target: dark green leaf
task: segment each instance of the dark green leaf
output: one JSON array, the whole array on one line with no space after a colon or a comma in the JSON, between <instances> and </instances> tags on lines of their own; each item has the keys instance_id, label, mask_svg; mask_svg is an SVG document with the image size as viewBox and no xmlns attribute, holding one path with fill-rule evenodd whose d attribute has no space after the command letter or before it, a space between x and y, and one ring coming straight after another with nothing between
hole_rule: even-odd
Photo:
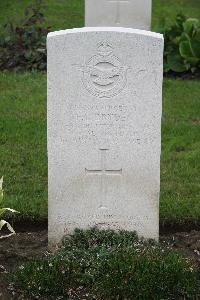
<instances>
[{"instance_id":1,"label":"dark green leaf","mask_svg":"<svg viewBox=\"0 0 200 300\"><path fill-rule=\"evenodd\" d=\"M171 54L173 55L168 55L167 60L168 65L171 70L177 72L183 72L187 70L186 66L185 66L183 61L179 55Z\"/></svg>"},{"instance_id":2,"label":"dark green leaf","mask_svg":"<svg viewBox=\"0 0 200 300\"><path fill-rule=\"evenodd\" d=\"M196 30L199 26L199 20L195 18L188 18L183 25L184 29L187 34L192 35L193 30Z\"/></svg>"}]
</instances>

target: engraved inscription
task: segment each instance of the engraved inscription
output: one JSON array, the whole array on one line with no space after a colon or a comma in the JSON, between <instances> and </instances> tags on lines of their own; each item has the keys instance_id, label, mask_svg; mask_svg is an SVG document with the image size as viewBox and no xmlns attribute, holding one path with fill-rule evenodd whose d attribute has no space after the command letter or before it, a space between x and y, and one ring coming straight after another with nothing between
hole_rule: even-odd
<instances>
[{"instance_id":1,"label":"engraved inscription","mask_svg":"<svg viewBox=\"0 0 200 300\"><path fill-rule=\"evenodd\" d=\"M145 133L143 129L143 137L141 134L132 124L130 120L134 120L136 113L136 106L134 105L131 107L125 104L119 103L114 105L112 104L105 104L101 103L95 104L73 104L73 103L68 106L69 117L65 125L65 129L67 133L67 136L70 136L71 140L80 144L85 144L91 141L95 146L99 147L99 145L105 145L106 148L110 148L110 144L120 144L125 142L127 143L136 144L140 143L141 138L145 137Z\"/></svg>"},{"instance_id":2,"label":"engraved inscription","mask_svg":"<svg viewBox=\"0 0 200 300\"><path fill-rule=\"evenodd\" d=\"M107 209L107 207L103 204L106 203L106 176L111 176L122 175L122 169L115 170L109 169L106 168L106 151L110 150L108 149L100 149L101 153L101 169L96 169L90 170L86 168L85 169L86 175L100 175L101 177L101 188L102 198L101 202L99 206L100 209Z\"/></svg>"},{"instance_id":3,"label":"engraved inscription","mask_svg":"<svg viewBox=\"0 0 200 300\"><path fill-rule=\"evenodd\" d=\"M127 0L107 0L111 3L116 3L116 13L115 22L116 26L118 24L120 24L120 16L121 4L124 5L122 4L127 4L131 1Z\"/></svg>"},{"instance_id":4,"label":"engraved inscription","mask_svg":"<svg viewBox=\"0 0 200 300\"><path fill-rule=\"evenodd\" d=\"M98 50L96 55L92 56L86 64L86 65L80 67L83 74L82 78L83 84L87 91L91 94L100 98L109 98L114 96L118 94L123 90L126 85L126 80L128 67L123 65L118 57L114 55L113 51L113 47L107 42L101 42L98 46Z\"/></svg>"}]
</instances>

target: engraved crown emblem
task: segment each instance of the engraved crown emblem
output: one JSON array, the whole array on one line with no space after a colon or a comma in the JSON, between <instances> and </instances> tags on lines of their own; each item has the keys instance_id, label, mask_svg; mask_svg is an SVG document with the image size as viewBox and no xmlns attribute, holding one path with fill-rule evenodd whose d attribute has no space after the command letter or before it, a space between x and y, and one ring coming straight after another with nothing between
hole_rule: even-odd
<instances>
[{"instance_id":1,"label":"engraved crown emblem","mask_svg":"<svg viewBox=\"0 0 200 300\"><path fill-rule=\"evenodd\" d=\"M110 55L113 51L113 49L111 45L107 42L103 41L105 42L99 43L98 48L98 53L101 55L106 56Z\"/></svg>"},{"instance_id":2,"label":"engraved crown emblem","mask_svg":"<svg viewBox=\"0 0 200 300\"><path fill-rule=\"evenodd\" d=\"M89 93L99 98L110 98L115 96L121 92L125 88L126 84L127 76L127 71L129 67L124 65L118 57L114 54L114 50L112 45L106 41L103 41L97 44L97 49L96 54L89 58L85 65L80 66L82 73L82 81L84 86Z\"/></svg>"}]
</instances>

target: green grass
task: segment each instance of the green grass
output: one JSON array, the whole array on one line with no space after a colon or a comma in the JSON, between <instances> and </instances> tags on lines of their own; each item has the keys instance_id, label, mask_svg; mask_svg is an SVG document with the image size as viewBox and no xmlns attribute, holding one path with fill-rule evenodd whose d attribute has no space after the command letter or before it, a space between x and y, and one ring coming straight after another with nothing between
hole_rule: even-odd
<instances>
[{"instance_id":1,"label":"green grass","mask_svg":"<svg viewBox=\"0 0 200 300\"><path fill-rule=\"evenodd\" d=\"M35 259L25 265L20 267L13 277L14 284L31 296L37 296L39 299L45 296L49 299L82 299L110 299L161 300L174 299L178 300L189 299L194 300L198 292L198 275L197 271L188 260L183 258L180 254L161 246L157 243L152 241L140 241L134 232L124 232L116 233L112 231L100 231L93 229L88 231L76 230L74 234L66 238L62 247L56 253L47 256L41 259Z\"/></svg>"},{"instance_id":2,"label":"green grass","mask_svg":"<svg viewBox=\"0 0 200 300\"><path fill-rule=\"evenodd\" d=\"M44 11L47 25L52 27L52 31L62 29L77 27L82 27L84 24L84 0L61 0L57 1L53 0L44 0L47 6ZM182 12L190 17L200 17L200 0L153 0L153 6L152 27L153 29L160 16L166 16L167 22L172 23L177 13ZM22 16L24 8L33 3L33 0L0 0L0 31L3 30L2 26L9 21L18 20Z\"/></svg>"},{"instance_id":3,"label":"green grass","mask_svg":"<svg viewBox=\"0 0 200 300\"><path fill-rule=\"evenodd\" d=\"M152 29L154 29L156 24L161 16L166 18L166 23L169 24L173 24L175 17L178 13L182 13L188 17L199 18L200 18L200 0L152 0L153 2L152 24Z\"/></svg>"},{"instance_id":4,"label":"green grass","mask_svg":"<svg viewBox=\"0 0 200 300\"><path fill-rule=\"evenodd\" d=\"M45 0L43 1L46 5L46 8L43 10L45 15L46 24L52 28L52 31L62 29L77 27L82 27L84 23L84 0L61 0L57 1L51 0ZM34 2L33 0L0 0L0 22L1 26L9 21L17 21L23 14L24 8L28 6ZM0 27L1 31L3 29Z\"/></svg>"},{"instance_id":5,"label":"green grass","mask_svg":"<svg viewBox=\"0 0 200 300\"><path fill-rule=\"evenodd\" d=\"M200 218L200 138L200 103L199 99L200 91L200 81L165 80L164 88L163 111L162 138L161 180L161 217L171 219L176 218L180 219L189 217L194 218Z\"/></svg>"},{"instance_id":6,"label":"green grass","mask_svg":"<svg viewBox=\"0 0 200 300\"><path fill-rule=\"evenodd\" d=\"M5 176L5 194L6 206L14 207L25 214L39 215L42 216L47 215L47 166L46 143L46 76L39 73L32 74L16 75L12 74L6 75L0 74L0 109L1 113L0 124L0 147L1 151L0 160L0 173Z\"/></svg>"},{"instance_id":7,"label":"green grass","mask_svg":"<svg viewBox=\"0 0 200 300\"><path fill-rule=\"evenodd\" d=\"M5 205L12 207L20 211L23 215L36 216L47 216L47 166L46 143L46 75L41 73L13 74L4 74L0 73L0 109L1 113L0 124L0 147L1 151L0 160L0 173L5 176ZM200 167L199 163L200 159L200 103L199 99L200 91L200 81L186 81L165 79L164 84L163 111L162 142L161 179L161 193L160 214L161 218L176 219L185 219L189 218L200 219Z\"/></svg>"}]
</instances>

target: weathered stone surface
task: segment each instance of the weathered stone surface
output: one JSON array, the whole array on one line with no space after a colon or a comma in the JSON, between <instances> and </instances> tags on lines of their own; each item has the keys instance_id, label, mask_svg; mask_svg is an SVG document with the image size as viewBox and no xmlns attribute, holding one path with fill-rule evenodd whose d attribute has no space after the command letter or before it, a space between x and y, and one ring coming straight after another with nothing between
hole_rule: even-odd
<instances>
[{"instance_id":1,"label":"weathered stone surface","mask_svg":"<svg viewBox=\"0 0 200 300\"><path fill-rule=\"evenodd\" d=\"M112 26L142 29L145 30L150 30L151 24L152 0L85 0L85 26Z\"/></svg>"},{"instance_id":2,"label":"weathered stone surface","mask_svg":"<svg viewBox=\"0 0 200 300\"><path fill-rule=\"evenodd\" d=\"M160 159L161 131L163 37L159 34L137 30L118 28L84 28L56 32L48 34L48 155L49 177L49 242L51 246L60 241L64 234L70 233L76 228L87 228L93 226L104 228L136 230L141 236L158 239L159 217Z\"/></svg>"}]
</instances>

